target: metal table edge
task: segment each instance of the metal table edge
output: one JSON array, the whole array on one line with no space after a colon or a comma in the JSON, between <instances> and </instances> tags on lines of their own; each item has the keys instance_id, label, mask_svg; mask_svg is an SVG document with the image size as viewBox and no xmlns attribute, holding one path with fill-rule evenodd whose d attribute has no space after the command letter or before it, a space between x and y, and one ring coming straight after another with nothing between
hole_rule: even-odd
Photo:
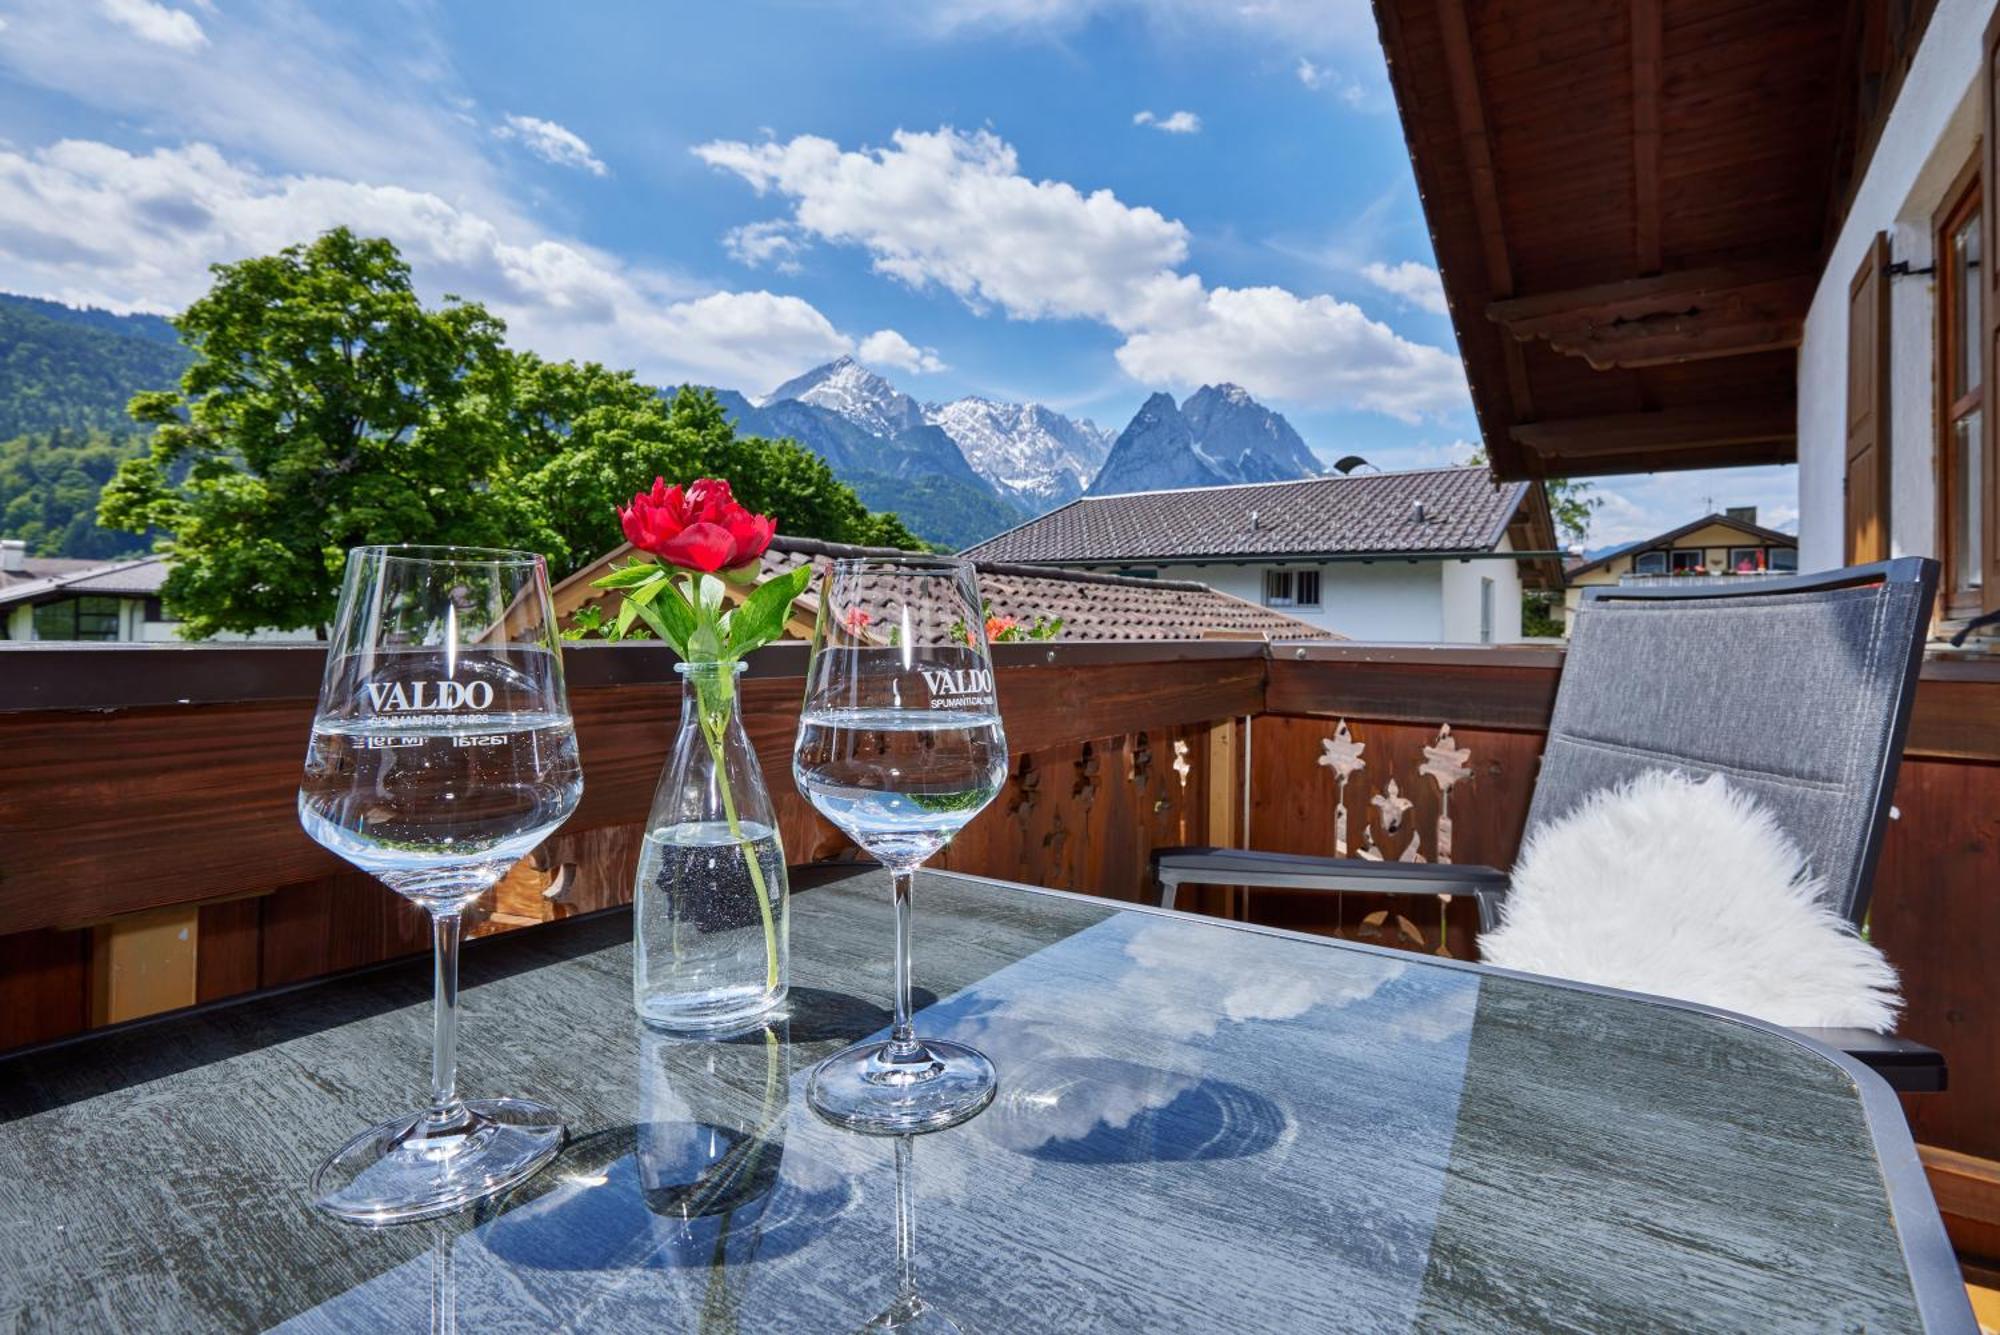
<instances>
[{"instance_id":1,"label":"metal table edge","mask_svg":"<svg viewBox=\"0 0 2000 1335\"><path fill-rule=\"evenodd\" d=\"M1959 1267L1896 1093L1879 1074L1850 1056L1784 1026L1704 1004L1463 961L1426 956L1421 962L1427 966L1468 972L1617 998L1694 1014L1778 1036L1841 1070L1855 1085L1862 1104L1863 1118L1881 1171L1918 1309L1927 1331L1958 1331L1973 1335L1979 1331ZM941 869L925 873L976 884L1102 905L1109 903L1120 909L1407 961L1408 952L1287 929L1225 919ZM856 864L861 870L876 870L866 864Z\"/></svg>"}]
</instances>

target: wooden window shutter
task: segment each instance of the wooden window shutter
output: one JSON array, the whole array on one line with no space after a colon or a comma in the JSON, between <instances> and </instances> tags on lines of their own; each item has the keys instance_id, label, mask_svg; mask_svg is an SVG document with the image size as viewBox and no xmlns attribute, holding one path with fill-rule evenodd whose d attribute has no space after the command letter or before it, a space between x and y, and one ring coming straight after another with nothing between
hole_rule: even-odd
<instances>
[{"instance_id":1,"label":"wooden window shutter","mask_svg":"<svg viewBox=\"0 0 2000 1335\"><path fill-rule=\"evenodd\" d=\"M1996 51L2000 51L2000 11L1989 22L1984 39L1982 141L1980 152L1981 193L1980 252L1982 268L1979 287L1982 305L1981 383L1985 386L1982 420L1980 496L1983 566L1983 603L1986 611L2000 610L2000 442L2000 402L1996 402L1996 347L2000 345L2000 262L1996 262L1996 240L2000 240L2000 61L1996 61Z\"/></svg>"},{"instance_id":2,"label":"wooden window shutter","mask_svg":"<svg viewBox=\"0 0 2000 1335\"><path fill-rule=\"evenodd\" d=\"M1887 234L1877 233L1849 287L1845 504L1845 562L1850 565L1884 560L1889 556L1888 391L1889 379L1888 246Z\"/></svg>"}]
</instances>

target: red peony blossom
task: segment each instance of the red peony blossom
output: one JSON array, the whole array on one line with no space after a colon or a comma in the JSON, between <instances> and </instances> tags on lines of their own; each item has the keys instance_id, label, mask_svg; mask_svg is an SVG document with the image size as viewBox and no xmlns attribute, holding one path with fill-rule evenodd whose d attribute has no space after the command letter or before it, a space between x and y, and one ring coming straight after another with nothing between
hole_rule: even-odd
<instances>
[{"instance_id":1,"label":"red peony blossom","mask_svg":"<svg viewBox=\"0 0 2000 1335\"><path fill-rule=\"evenodd\" d=\"M630 543L673 566L708 573L734 569L756 560L767 550L776 531L771 517L752 513L735 500L727 481L703 477L684 488L667 485L658 477L651 491L637 493L628 507L619 508L620 522Z\"/></svg>"}]
</instances>

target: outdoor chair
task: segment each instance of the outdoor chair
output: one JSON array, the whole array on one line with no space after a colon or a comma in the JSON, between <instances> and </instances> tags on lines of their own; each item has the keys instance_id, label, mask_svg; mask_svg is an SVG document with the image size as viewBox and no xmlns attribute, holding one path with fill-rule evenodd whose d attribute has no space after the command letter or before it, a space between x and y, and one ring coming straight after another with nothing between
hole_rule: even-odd
<instances>
[{"instance_id":1,"label":"outdoor chair","mask_svg":"<svg viewBox=\"0 0 2000 1335\"><path fill-rule=\"evenodd\" d=\"M1524 833L1528 835L1567 814L1590 795L1651 769L1666 768L1701 778L1719 772L1758 800L1809 856L1831 906L1856 927L1863 925L1917 681L1939 570L1930 559L1901 558L1822 574L1744 581L1703 579L1587 589L1576 617ZM1179 887L1190 884L1387 895L1468 896L1477 901L1481 931L1497 926L1509 874L1492 867L1371 861L1214 848L1168 848L1155 851L1153 865L1163 907L1173 908ZM1943 1089L1944 1059L1920 1043L1858 1030L1801 1030L1871 1065L1900 1090Z\"/></svg>"}]
</instances>

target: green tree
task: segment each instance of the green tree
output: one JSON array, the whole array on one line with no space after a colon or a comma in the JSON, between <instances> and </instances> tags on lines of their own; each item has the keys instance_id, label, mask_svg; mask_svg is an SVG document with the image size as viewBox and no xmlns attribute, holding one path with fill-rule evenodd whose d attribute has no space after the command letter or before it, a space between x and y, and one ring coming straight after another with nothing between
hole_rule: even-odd
<instances>
[{"instance_id":1,"label":"green tree","mask_svg":"<svg viewBox=\"0 0 2000 1335\"><path fill-rule=\"evenodd\" d=\"M545 552L557 577L579 570L625 541L616 511L657 476L683 485L703 475L727 478L744 506L776 518L781 533L863 544L918 546L918 541L894 515L871 513L820 457L789 441L737 436L712 392L684 386L669 403L627 371L610 371L594 363L549 363L531 354L516 354L507 434L515 441L516 464L506 484L494 487L494 498L508 507L516 539Z\"/></svg>"},{"instance_id":2,"label":"green tree","mask_svg":"<svg viewBox=\"0 0 2000 1335\"><path fill-rule=\"evenodd\" d=\"M173 323L198 356L173 391L141 393L131 401L132 417L155 428L148 453L122 464L100 499L100 522L131 531L163 529L175 561L162 594L193 638L226 631L327 626L348 547L375 542L504 543L508 508L488 503L485 491L505 470L508 442L500 424L511 371L501 322L478 305L447 298L442 308L426 311L393 244L338 228L273 255L212 267L216 282Z\"/></svg>"},{"instance_id":3,"label":"green tree","mask_svg":"<svg viewBox=\"0 0 2000 1335\"><path fill-rule=\"evenodd\" d=\"M137 394L131 416L155 430L144 452L117 465L97 501L99 522L114 529L164 532L159 546L175 558L162 595L190 638L263 628L325 627L332 617L347 549L368 543L407 542L526 547L545 553L559 578L623 542L615 508L658 475L682 484L704 475L728 477L745 504L776 516L783 532L844 542L922 546L894 515L873 514L821 459L791 442L737 436L711 393L682 389L669 404L632 374L591 363L551 362L503 346L504 325L480 306L450 298L438 309L425 309L393 244L338 228L272 256L215 266L213 288L173 322L196 356L175 390ZM89 476L61 483L60 496L80 503L92 489Z\"/></svg>"}]
</instances>

